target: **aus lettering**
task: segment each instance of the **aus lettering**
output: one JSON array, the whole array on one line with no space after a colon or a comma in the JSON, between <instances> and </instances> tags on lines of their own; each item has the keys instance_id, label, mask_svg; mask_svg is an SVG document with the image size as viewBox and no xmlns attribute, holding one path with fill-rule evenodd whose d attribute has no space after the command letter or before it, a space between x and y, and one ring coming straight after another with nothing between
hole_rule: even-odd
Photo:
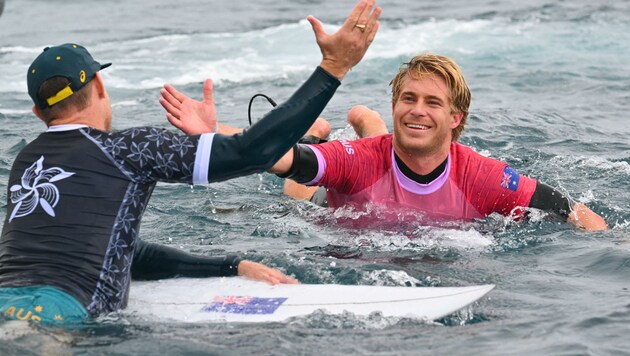
<instances>
[{"instance_id":1,"label":"aus lettering","mask_svg":"<svg viewBox=\"0 0 630 356\"><path fill-rule=\"evenodd\" d=\"M343 141L340 141L345 150L347 154L352 155L354 155L355 151L351 144L346 140L341 140Z\"/></svg>"},{"instance_id":2,"label":"aus lettering","mask_svg":"<svg viewBox=\"0 0 630 356\"><path fill-rule=\"evenodd\" d=\"M12 319L23 320L32 320L37 322L41 321L41 317L37 315L34 315L34 312L30 310L26 310L22 308L17 309L15 306L11 306L3 312L4 316Z\"/></svg>"}]
</instances>

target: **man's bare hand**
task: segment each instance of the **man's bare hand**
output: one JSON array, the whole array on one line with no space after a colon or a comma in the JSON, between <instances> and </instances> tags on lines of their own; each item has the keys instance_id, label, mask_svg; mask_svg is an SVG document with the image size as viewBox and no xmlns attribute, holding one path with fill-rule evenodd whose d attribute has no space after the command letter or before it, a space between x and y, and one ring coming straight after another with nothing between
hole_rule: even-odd
<instances>
[{"instance_id":1,"label":"man's bare hand","mask_svg":"<svg viewBox=\"0 0 630 356\"><path fill-rule=\"evenodd\" d=\"M185 133L189 135L208 133L215 132L217 125L216 110L213 97L212 81L209 79L204 82L203 101L196 101L178 91L169 84L165 84L163 89L159 92L161 93L160 103L167 112L166 116L170 123Z\"/></svg>"},{"instance_id":2,"label":"man's bare hand","mask_svg":"<svg viewBox=\"0 0 630 356\"><path fill-rule=\"evenodd\" d=\"M238 273L240 276L244 276L253 280L262 281L275 285L278 284L300 284L297 280L285 274L278 270L270 268L262 264L250 261L244 260L238 264Z\"/></svg>"},{"instance_id":3,"label":"man's bare hand","mask_svg":"<svg viewBox=\"0 0 630 356\"><path fill-rule=\"evenodd\" d=\"M379 27L378 19L382 11L380 7L374 7L375 0L361 0L353 9L341 28L334 34L330 35L325 32L322 24L319 20L312 16L307 17L314 31L317 43L320 48L323 58L320 66L328 72L341 80L349 70L361 60L375 37Z\"/></svg>"}]
</instances>

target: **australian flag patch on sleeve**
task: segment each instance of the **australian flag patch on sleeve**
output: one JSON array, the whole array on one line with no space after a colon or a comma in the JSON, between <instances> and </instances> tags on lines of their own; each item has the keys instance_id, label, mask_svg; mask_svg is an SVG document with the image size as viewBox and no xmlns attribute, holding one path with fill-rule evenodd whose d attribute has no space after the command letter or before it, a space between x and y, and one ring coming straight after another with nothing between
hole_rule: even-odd
<instances>
[{"instance_id":1,"label":"australian flag patch on sleeve","mask_svg":"<svg viewBox=\"0 0 630 356\"><path fill-rule=\"evenodd\" d=\"M504 169L500 185L504 188L514 191L517 191L518 186L520 177L518 173L515 170L508 166L507 165Z\"/></svg>"}]
</instances>

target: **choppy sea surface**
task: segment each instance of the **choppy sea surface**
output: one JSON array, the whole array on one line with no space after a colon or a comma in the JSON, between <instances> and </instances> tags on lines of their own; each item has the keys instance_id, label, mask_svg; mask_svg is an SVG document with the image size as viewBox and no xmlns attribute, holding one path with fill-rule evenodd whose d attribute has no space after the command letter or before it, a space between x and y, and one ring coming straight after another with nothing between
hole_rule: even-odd
<instances>
[{"instance_id":1,"label":"choppy sea surface","mask_svg":"<svg viewBox=\"0 0 630 356\"><path fill-rule=\"evenodd\" d=\"M264 173L208 186L158 185L143 220L141 238L208 255L239 253L294 275L304 283L411 286L460 286L491 283L498 286L485 299L462 311L432 323L408 319L388 319L377 313L368 317L328 315L324 311L283 323L257 324L181 324L138 319L128 315L109 315L73 331L0 322L0 355L53 354L350 354L617 355L630 354L630 192L628 185L630 174L630 1L479 1L382 0L381 30L363 61L349 74L322 115L331 121L334 135L352 137L344 118L351 105L366 104L382 114L391 129L389 81L401 63L417 53L434 52L454 57L466 73L473 95L470 121L461 141L483 154L509 162L517 170L556 187L605 217L612 230L589 234L539 215L527 222L515 222L496 216L468 224L440 227L389 224L356 229L337 222L360 217L360 212L342 209L335 212L290 199L282 195L282 179ZM25 82L26 68L44 46L70 42L85 44L97 60L115 64L102 72L113 104L115 130L141 125L170 127L158 102L159 88L167 81L199 100L204 78L214 78L219 120L235 126L247 126L247 106L250 96L262 92L280 101L287 99L321 60L306 15L314 14L333 32L355 3L351 1L181 1L6 0L0 22L0 215L5 216L9 169L17 152L46 128L31 112ZM270 107L263 101L254 101L254 117L259 117Z\"/></svg>"}]
</instances>

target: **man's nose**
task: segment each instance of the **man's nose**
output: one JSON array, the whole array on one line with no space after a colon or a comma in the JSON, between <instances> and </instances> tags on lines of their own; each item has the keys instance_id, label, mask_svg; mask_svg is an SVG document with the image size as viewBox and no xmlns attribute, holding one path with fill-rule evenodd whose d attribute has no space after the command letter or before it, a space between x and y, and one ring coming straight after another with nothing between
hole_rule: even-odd
<instances>
[{"instance_id":1,"label":"man's nose","mask_svg":"<svg viewBox=\"0 0 630 356\"><path fill-rule=\"evenodd\" d=\"M421 100L420 100L416 102L412 109L410 113L415 116L425 116L426 114L427 105Z\"/></svg>"}]
</instances>

